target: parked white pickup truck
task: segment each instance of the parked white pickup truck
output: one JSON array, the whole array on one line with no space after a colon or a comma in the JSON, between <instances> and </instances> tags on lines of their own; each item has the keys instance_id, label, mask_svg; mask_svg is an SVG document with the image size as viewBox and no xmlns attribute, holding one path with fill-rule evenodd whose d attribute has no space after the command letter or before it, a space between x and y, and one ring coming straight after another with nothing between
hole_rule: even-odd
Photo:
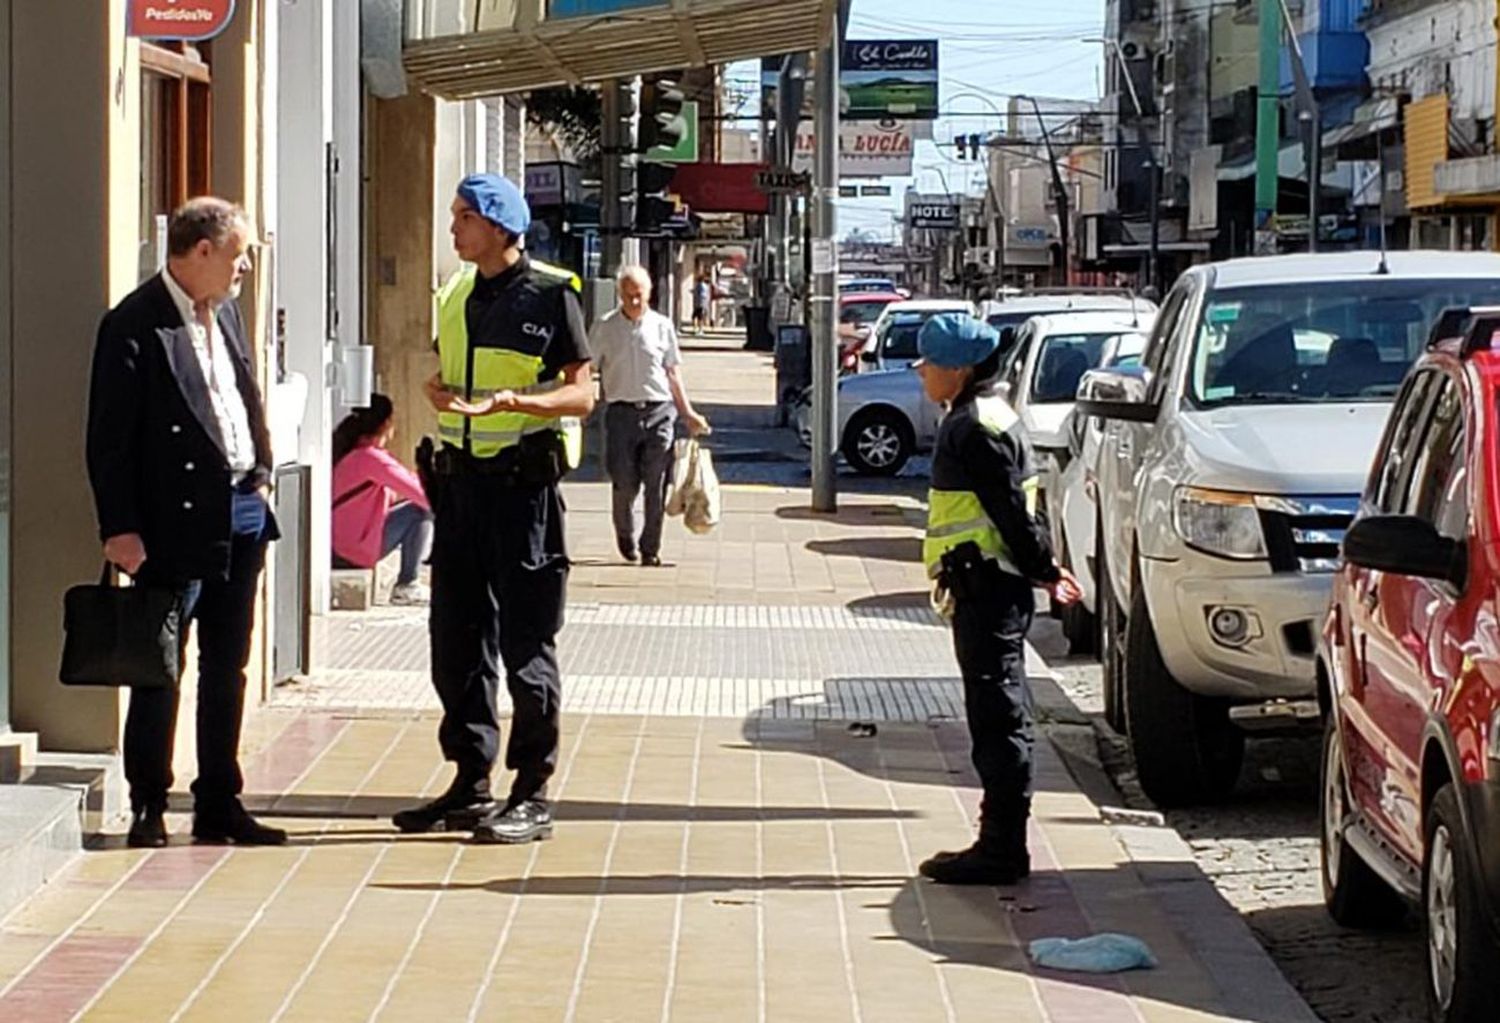
<instances>
[{"instance_id":1,"label":"parked white pickup truck","mask_svg":"<svg viewBox=\"0 0 1500 1023\"><path fill-rule=\"evenodd\" d=\"M1357 252L1240 260L1193 268L1179 280L1164 304L1138 368L1115 368L1088 373L1080 390L1079 413L1107 419L1097 465L1099 581L1106 715L1129 734L1142 787L1160 805L1178 805L1222 798L1237 781L1247 731L1317 723L1314 655L1344 531L1352 519L1394 396L1445 307L1500 303L1500 256L1480 253Z\"/></svg>"}]
</instances>

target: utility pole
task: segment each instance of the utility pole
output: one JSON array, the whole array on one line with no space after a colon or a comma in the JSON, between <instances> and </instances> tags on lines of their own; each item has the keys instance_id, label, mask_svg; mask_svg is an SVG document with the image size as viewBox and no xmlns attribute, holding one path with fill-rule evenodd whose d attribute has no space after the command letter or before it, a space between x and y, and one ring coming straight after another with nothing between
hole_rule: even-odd
<instances>
[{"instance_id":1,"label":"utility pole","mask_svg":"<svg viewBox=\"0 0 1500 1023\"><path fill-rule=\"evenodd\" d=\"M1031 103L1041 131L1050 166L1058 219L1059 237L1061 246L1063 285L1071 284L1071 272L1070 243L1071 227L1070 200L1061 175L1058 162L1045 119L1035 97L1021 97Z\"/></svg>"},{"instance_id":2,"label":"utility pole","mask_svg":"<svg viewBox=\"0 0 1500 1023\"><path fill-rule=\"evenodd\" d=\"M1253 252L1259 256L1274 252L1279 181L1280 106L1279 102L1280 72L1279 56L1282 33L1282 11L1279 0L1261 0L1258 4L1259 29L1258 38L1259 74L1256 143L1255 234Z\"/></svg>"},{"instance_id":3,"label":"utility pole","mask_svg":"<svg viewBox=\"0 0 1500 1023\"><path fill-rule=\"evenodd\" d=\"M1304 148L1306 179L1308 187L1308 238L1309 252L1318 252L1320 247L1319 233L1322 151L1321 110L1308 74L1293 22L1285 0L1278 0L1287 38L1300 122L1304 130Z\"/></svg>"},{"instance_id":4,"label":"utility pole","mask_svg":"<svg viewBox=\"0 0 1500 1023\"><path fill-rule=\"evenodd\" d=\"M838 292L837 204L839 175L840 73L843 16L835 8L830 19L828 46L818 54L816 74L815 173L812 208L811 275L809 282L813 399L812 505L815 512L830 513L837 511L837 484L833 456L836 439Z\"/></svg>"}]
</instances>

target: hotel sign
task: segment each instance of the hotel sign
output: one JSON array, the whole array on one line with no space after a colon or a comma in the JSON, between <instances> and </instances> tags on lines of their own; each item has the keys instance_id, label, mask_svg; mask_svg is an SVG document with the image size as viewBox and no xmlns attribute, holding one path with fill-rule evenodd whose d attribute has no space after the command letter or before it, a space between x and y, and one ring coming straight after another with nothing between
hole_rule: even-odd
<instances>
[{"instance_id":1,"label":"hotel sign","mask_svg":"<svg viewBox=\"0 0 1500 1023\"><path fill-rule=\"evenodd\" d=\"M127 34L139 38L174 41L203 41L217 36L227 28L234 14L236 0L129 0Z\"/></svg>"}]
</instances>

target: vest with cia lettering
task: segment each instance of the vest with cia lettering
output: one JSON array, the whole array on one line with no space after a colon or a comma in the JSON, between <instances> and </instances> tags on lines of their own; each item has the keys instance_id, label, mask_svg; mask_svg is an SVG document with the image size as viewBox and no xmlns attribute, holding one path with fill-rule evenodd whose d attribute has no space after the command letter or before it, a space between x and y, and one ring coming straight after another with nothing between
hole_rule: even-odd
<instances>
[{"instance_id":1,"label":"vest with cia lettering","mask_svg":"<svg viewBox=\"0 0 1500 1023\"><path fill-rule=\"evenodd\" d=\"M544 393L561 386L560 378L543 380L545 352L556 332L567 329L556 289L580 290L581 282L571 272L530 260L516 272L522 275L494 299L501 307L486 312L485 336L476 343L470 337L467 308L477 280L477 269L466 265L445 283L436 296L441 381L448 391L467 400L481 400L507 389L519 395ZM582 461L582 427L579 419L538 417L518 412L500 411L477 418L451 412L439 413L440 440L480 458L493 458L530 435L556 432L560 437L568 466L575 469Z\"/></svg>"},{"instance_id":2,"label":"vest with cia lettering","mask_svg":"<svg viewBox=\"0 0 1500 1023\"><path fill-rule=\"evenodd\" d=\"M999 529L986 512L977 493L965 485L967 474L962 465L950 463L948 453L940 450L934 457L932 487L929 493L929 520L923 547L923 559L930 579L941 576L943 555L966 542L973 541L985 557L998 563L1003 570L1014 575L1024 575L1014 563L1009 549ZM974 400L973 412L981 429L996 437L1009 433L1019 434L1025 450L1024 429L1017 414L1004 400L993 396L982 396ZM1029 472L1022 485L1028 510L1034 517L1038 504L1038 479L1033 468L1028 465Z\"/></svg>"}]
</instances>

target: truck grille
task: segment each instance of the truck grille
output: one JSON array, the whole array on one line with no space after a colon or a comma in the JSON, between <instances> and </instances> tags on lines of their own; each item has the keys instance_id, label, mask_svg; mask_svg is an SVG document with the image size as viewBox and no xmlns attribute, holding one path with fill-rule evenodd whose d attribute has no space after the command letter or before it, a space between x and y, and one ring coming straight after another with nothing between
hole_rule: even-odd
<instances>
[{"instance_id":1,"label":"truck grille","mask_svg":"<svg viewBox=\"0 0 1500 1023\"><path fill-rule=\"evenodd\" d=\"M1343 538L1358 509L1359 497L1332 497L1262 498L1258 504L1270 562L1274 571L1310 574L1331 573L1338 568Z\"/></svg>"}]
</instances>

